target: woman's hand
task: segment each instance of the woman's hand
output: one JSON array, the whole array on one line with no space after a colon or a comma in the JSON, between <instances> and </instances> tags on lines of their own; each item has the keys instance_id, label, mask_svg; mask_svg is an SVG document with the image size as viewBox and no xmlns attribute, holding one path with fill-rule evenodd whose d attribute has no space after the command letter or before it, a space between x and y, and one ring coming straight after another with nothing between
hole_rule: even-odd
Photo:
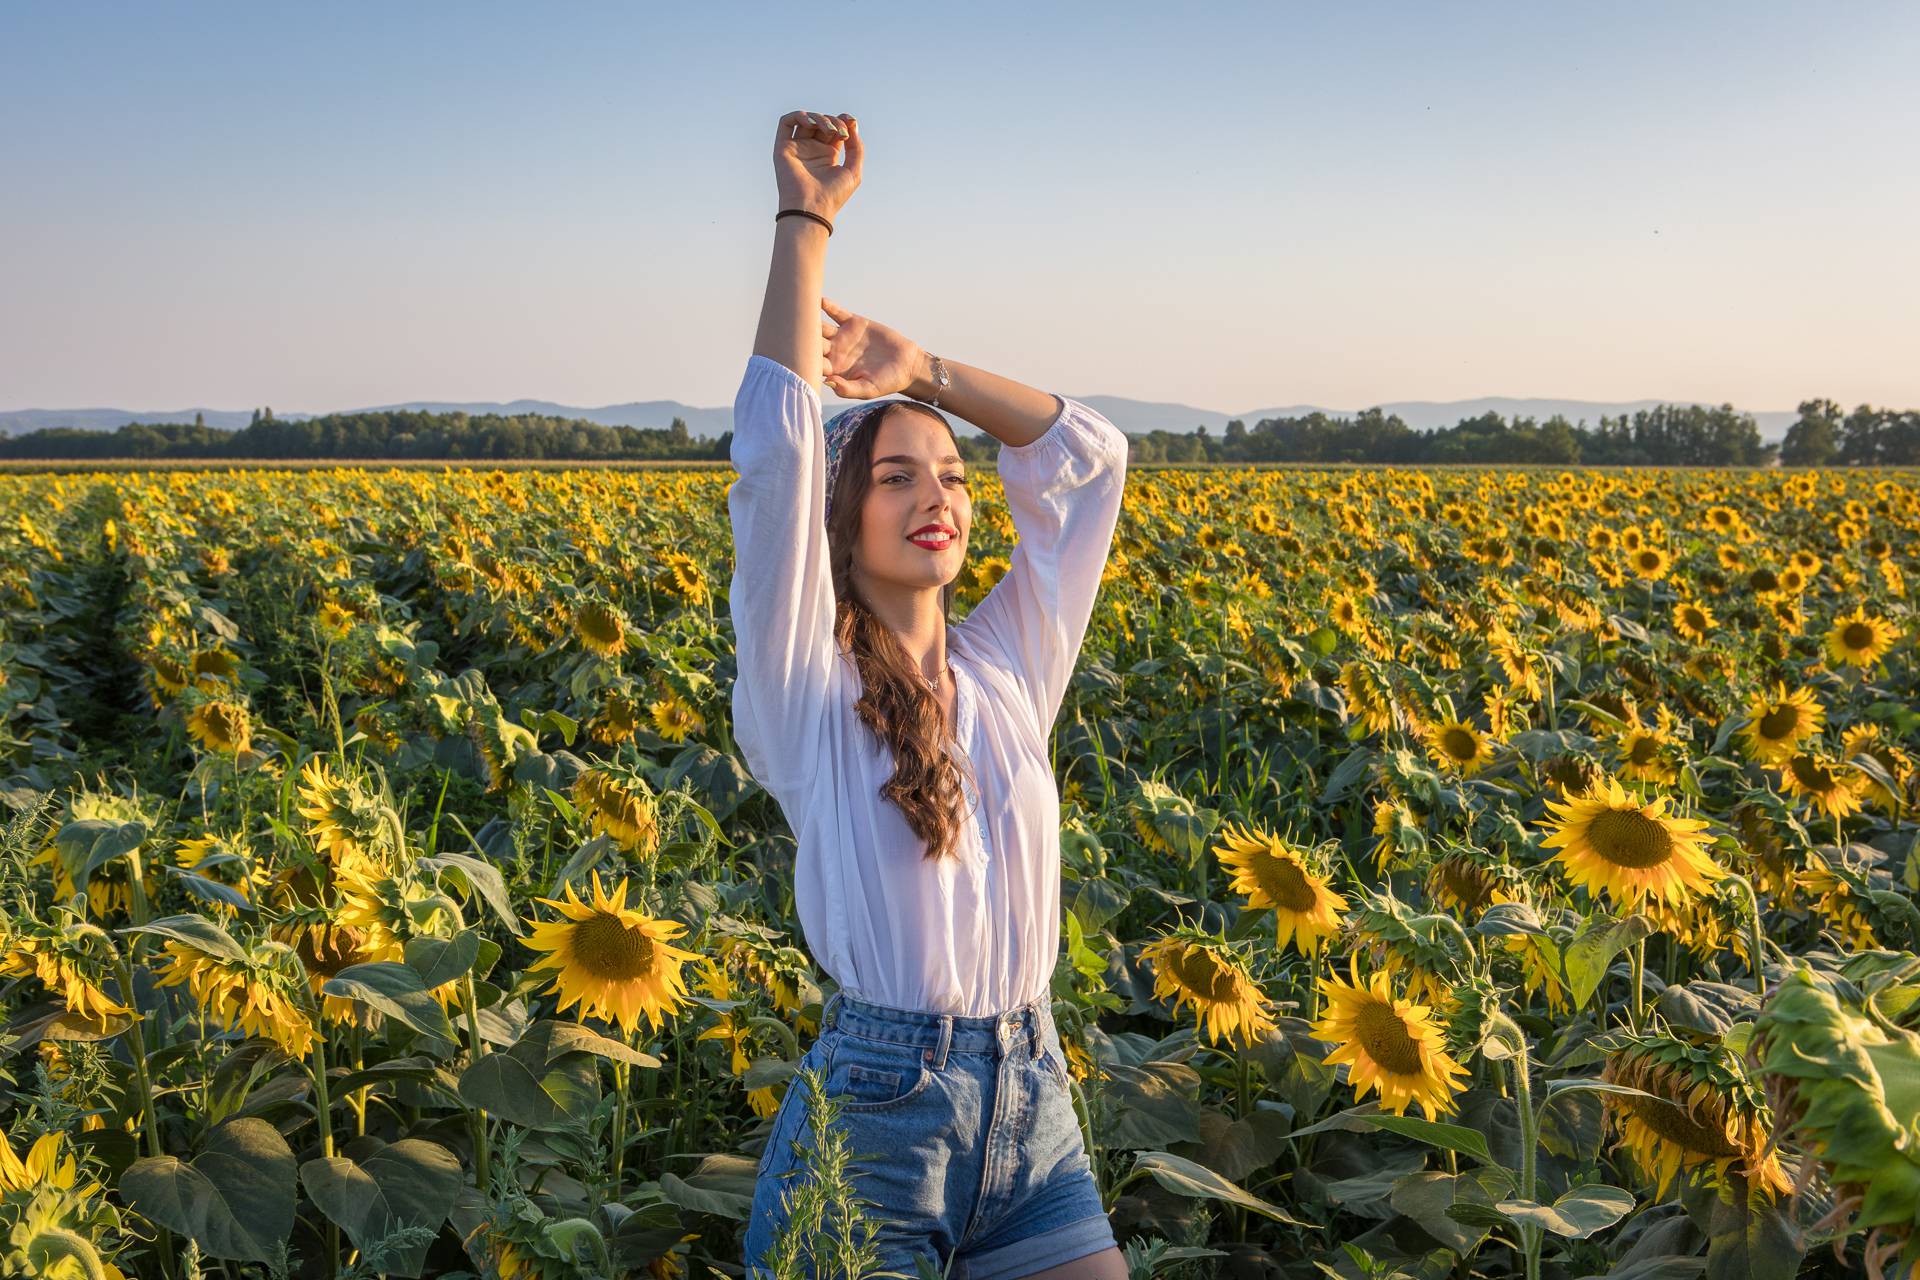
<instances>
[{"instance_id":1,"label":"woman's hand","mask_svg":"<svg viewBox=\"0 0 1920 1280\"><path fill-rule=\"evenodd\" d=\"M803 208L833 219L860 184L864 147L857 130L857 122L849 115L832 116L795 110L780 117L774 154L774 163L781 208ZM835 157L844 143L846 163L837 165Z\"/></svg>"},{"instance_id":2,"label":"woman's hand","mask_svg":"<svg viewBox=\"0 0 1920 1280\"><path fill-rule=\"evenodd\" d=\"M821 333L826 342L826 384L843 398L866 400L904 391L917 378L922 354L920 346L897 331L847 310L824 296L819 303L833 323L821 321Z\"/></svg>"}]
</instances>

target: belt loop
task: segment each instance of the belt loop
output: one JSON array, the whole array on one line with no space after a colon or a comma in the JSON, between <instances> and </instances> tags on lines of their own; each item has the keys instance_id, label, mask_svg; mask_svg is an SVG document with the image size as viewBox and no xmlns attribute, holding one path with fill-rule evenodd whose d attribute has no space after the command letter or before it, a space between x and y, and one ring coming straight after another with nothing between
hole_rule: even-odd
<instances>
[{"instance_id":1,"label":"belt loop","mask_svg":"<svg viewBox=\"0 0 1920 1280\"><path fill-rule=\"evenodd\" d=\"M833 1026L841 998L841 991L837 988L828 998L823 1008L822 1017L822 1027L823 1031Z\"/></svg>"},{"instance_id":2,"label":"belt loop","mask_svg":"<svg viewBox=\"0 0 1920 1280\"><path fill-rule=\"evenodd\" d=\"M938 1017L938 1035L935 1047L927 1051L925 1056L931 1069L937 1072L944 1069L953 1031L953 1016L941 1013Z\"/></svg>"}]
</instances>

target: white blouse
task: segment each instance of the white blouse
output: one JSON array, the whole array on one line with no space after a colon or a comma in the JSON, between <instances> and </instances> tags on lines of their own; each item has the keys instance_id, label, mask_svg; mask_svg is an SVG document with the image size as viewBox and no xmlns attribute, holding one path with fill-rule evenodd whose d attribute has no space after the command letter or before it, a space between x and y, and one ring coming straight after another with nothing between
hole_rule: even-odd
<instances>
[{"instance_id":1,"label":"white blouse","mask_svg":"<svg viewBox=\"0 0 1920 1280\"><path fill-rule=\"evenodd\" d=\"M1071 398L1044 434L1025 446L1001 446L998 467L1018 537L1007 572L963 621L947 630L947 651L956 686L955 734L979 786L965 788L975 816L962 833L960 858L931 859L897 807L879 794L895 768L891 752L856 716L860 679L852 655L836 652L835 606L825 526L825 435L819 391L779 361L753 354L736 398L730 457L739 475L727 493L736 553L730 596L738 665L732 696L734 735L749 771L778 801L797 838L795 899L805 941L814 958L849 996L899 1008L986 1017L1014 1008L1047 991L1060 946L1060 802L1047 745L1088 624L1120 510L1129 439L1098 412Z\"/></svg>"}]
</instances>

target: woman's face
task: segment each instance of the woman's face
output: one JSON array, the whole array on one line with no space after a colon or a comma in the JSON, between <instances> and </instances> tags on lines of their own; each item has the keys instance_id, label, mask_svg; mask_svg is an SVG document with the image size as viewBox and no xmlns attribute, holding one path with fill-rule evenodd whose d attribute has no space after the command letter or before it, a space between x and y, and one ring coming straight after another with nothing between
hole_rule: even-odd
<instances>
[{"instance_id":1,"label":"woman's face","mask_svg":"<svg viewBox=\"0 0 1920 1280\"><path fill-rule=\"evenodd\" d=\"M908 589L939 588L956 578L965 559L971 512L964 465L945 426L930 416L910 409L892 409L886 413L875 436L870 488L864 498L859 536L854 553L854 567L876 581Z\"/></svg>"}]
</instances>

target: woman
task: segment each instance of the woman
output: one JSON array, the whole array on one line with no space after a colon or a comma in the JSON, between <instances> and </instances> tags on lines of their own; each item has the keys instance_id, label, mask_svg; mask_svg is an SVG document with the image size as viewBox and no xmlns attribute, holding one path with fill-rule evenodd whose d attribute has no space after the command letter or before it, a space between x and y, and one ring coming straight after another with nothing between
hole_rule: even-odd
<instances>
[{"instance_id":1,"label":"woman","mask_svg":"<svg viewBox=\"0 0 1920 1280\"><path fill-rule=\"evenodd\" d=\"M1089 1166L1047 992L1059 948L1059 802L1046 746L1084 635L1120 508L1128 439L1088 406L926 352L899 334L820 296L829 228L860 182L864 150L853 118L794 111L780 118L774 157L780 201L774 255L754 348L735 405L731 458L740 476L727 496L737 555L730 595L737 650L733 730L750 771L775 797L797 836L796 903L807 946L838 987L824 1004L821 1033L803 1057L837 1100L884 1266L913 1276L917 1256L970 1280L1126 1278ZM958 626L945 621L968 544L972 506L956 441L941 407L1000 439L999 468L1019 537L1008 572ZM746 1241L747 1275L767 1275L764 1255L787 1217L781 1198L812 1139L804 1089L788 1087L763 1150ZM817 381L863 402L824 425Z\"/></svg>"}]
</instances>

